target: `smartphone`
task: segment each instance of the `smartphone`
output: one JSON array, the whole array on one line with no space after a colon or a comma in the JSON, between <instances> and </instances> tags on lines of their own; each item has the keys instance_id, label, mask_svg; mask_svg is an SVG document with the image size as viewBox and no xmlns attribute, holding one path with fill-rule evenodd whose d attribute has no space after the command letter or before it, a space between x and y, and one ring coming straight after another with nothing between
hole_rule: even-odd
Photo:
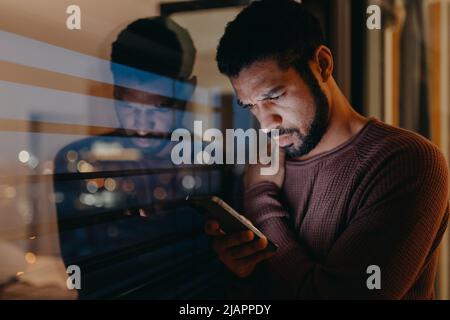
<instances>
[{"instance_id":1,"label":"smartphone","mask_svg":"<svg viewBox=\"0 0 450 320\"><path fill-rule=\"evenodd\" d=\"M217 196L187 196L186 200L188 204L198 209L201 213L205 215L208 220L215 220L219 222L222 230L226 233L234 233L249 230L255 234L255 241L263 237L267 238L268 242L267 250L274 252L278 249L278 246L274 243L252 224L252 222L247 219L242 215L238 213L228 204Z\"/></svg>"}]
</instances>

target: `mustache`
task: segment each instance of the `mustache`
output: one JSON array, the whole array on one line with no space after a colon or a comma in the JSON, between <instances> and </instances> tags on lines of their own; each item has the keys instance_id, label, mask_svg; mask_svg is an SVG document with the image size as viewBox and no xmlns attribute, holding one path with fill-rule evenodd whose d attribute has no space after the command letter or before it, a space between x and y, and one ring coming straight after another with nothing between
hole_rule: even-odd
<instances>
[{"instance_id":1,"label":"mustache","mask_svg":"<svg viewBox=\"0 0 450 320\"><path fill-rule=\"evenodd\" d=\"M292 128L280 128L278 129L279 131L279 135L281 136L289 134L297 134L301 136L301 134L299 130L300 129Z\"/></svg>"},{"instance_id":2,"label":"mustache","mask_svg":"<svg viewBox=\"0 0 450 320\"><path fill-rule=\"evenodd\" d=\"M302 138L303 136L299 130L300 129L294 128L286 128L278 127L275 129L279 131L279 135L280 137L284 135L295 134ZM268 137L271 138L272 138L272 134L270 130L267 134Z\"/></svg>"}]
</instances>

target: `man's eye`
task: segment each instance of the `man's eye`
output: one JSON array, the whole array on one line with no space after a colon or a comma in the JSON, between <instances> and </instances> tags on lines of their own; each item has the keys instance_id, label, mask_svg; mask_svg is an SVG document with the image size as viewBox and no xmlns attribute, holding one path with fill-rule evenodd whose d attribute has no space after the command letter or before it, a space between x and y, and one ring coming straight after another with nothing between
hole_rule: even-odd
<instances>
[{"instance_id":1,"label":"man's eye","mask_svg":"<svg viewBox=\"0 0 450 320\"><path fill-rule=\"evenodd\" d=\"M271 100L272 101L280 99L284 94L280 94L280 95L273 97L268 98L268 100Z\"/></svg>"}]
</instances>

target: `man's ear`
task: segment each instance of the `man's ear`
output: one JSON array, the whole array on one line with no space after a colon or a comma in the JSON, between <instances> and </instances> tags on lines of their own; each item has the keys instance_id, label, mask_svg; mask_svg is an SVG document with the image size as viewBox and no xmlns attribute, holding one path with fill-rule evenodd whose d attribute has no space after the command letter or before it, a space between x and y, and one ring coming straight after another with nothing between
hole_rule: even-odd
<instances>
[{"instance_id":1,"label":"man's ear","mask_svg":"<svg viewBox=\"0 0 450 320\"><path fill-rule=\"evenodd\" d=\"M185 104L191 100L197 85L197 77L193 75L190 79L186 80L176 80L176 82L174 96L177 100L181 100L185 102L184 104Z\"/></svg>"},{"instance_id":2,"label":"man's ear","mask_svg":"<svg viewBox=\"0 0 450 320\"><path fill-rule=\"evenodd\" d=\"M327 46L321 45L316 49L315 53L315 57L314 59L318 67L318 71L320 74L323 82L327 82L332 75L334 67L334 62L333 57L331 51Z\"/></svg>"},{"instance_id":3,"label":"man's ear","mask_svg":"<svg viewBox=\"0 0 450 320\"><path fill-rule=\"evenodd\" d=\"M194 90L197 85L197 78L195 75L191 77L188 81L194 88Z\"/></svg>"},{"instance_id":4,"label":"man's ear","mask_svg":"<svg viewBox=\"0 0 450 320\"><path fill-rule=\"evenodd\" d=\"M174 99L175 97L178 102L181 102L177 105L182 109L186 109L186 106L189 101L191 101L193 95L195 91L197 84L197 77L193 75L190 79L186 80L179 80L177 81L177 85L175 86L175 90Z\"/></svg>"},{"instance_id":5,"label":"man's ear","mask_svg":"<svg viewBox=\"0 0 450 320\"><path fill-rule=\"evenodd\" d=\"M189 100L191 99L196 88L197 84L197 78L195 75L193 76L189 79L187 81L188 84L190 84L190 89Z\"/></svg>"}]
</instances>

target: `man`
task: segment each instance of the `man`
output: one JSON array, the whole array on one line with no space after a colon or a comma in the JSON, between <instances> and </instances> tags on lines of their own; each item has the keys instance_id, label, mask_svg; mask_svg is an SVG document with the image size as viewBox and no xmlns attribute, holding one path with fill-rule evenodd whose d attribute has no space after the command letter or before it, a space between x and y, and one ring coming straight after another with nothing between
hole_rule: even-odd
<instances>
[{"instance_id":1,"label":"man","mask_svg":"<svg viewBox=\"0 0 450 320\"><path fill-rule=\"evenodd\" d=\"M439 245L447 225L448 215L448 171L445 159L435 146L417 134L387 125L373 118L366 118L355 112L340 90L332 76L334 65L332 53L325 45L318 21L299 4L293 1L253 1L227 27L218 47L217 60L220 71L229 77L240 104L255 116L263 129L280 129L281 169L275 176L260 176L258 165L248 167L245 179L245 214L265 235L280 247L276 254L266 251L267 239L253 241L254 233L224 234L217 221L209 221L205 227L208 234L214 237L214 247L222 262L250 288L251 297L322 299L433 299ZM372 270L378 270L379 279L371 278Z\"/></svg>"},{"instance_id":2,"label":"man","mask_svg":"<svg viewBox=\"0 0 450 320\"><path fill-rule=\"evenodd\" d=\"M170 157L173 144L170 140L170 133L180 126L186 107L195 87L196 79L192 74L196 51L188 32L169 18L157 17L136 20L122 30L112 46L111 67L114 78L114 106L120 127L107 135L90 137L70 144L59 152L55 160L55 192L64 196L57 206L62 254L66 265L76 264L80 266L82 272L80 298L109 298L121 296L127 292L127 297L144 298L161 298L190 297L209 288L208 279L218 270L208 245L208 240L202 232L202 222L198 213L180 204L189 193L209 191L209 173L199 169L175 167Z\"/></svg>"}]
</instances>

